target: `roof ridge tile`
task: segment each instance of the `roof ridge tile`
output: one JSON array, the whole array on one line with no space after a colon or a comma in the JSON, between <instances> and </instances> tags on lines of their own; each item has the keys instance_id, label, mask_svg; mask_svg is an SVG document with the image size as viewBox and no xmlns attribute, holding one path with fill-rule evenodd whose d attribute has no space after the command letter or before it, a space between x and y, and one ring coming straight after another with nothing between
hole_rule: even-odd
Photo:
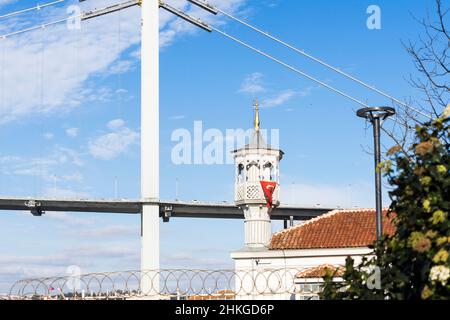
<instances>
[{"instance_id":1,"label":"roof ridge tile","mask_svg":"<svg viewBox=\"0 0 450 320\"><path fill-rule=\"evenodd\" d=\"M334 215L338 213L350 213L359 212L376 211L375 209L371 208L353 208L351 209L335 209L316 217L299 224L293 226L286 229L284 229L274 233L273 236L279 234L293 230L313 223L318 221L329 217ZM383 208L383 212L389 209L387 209L387 208Z\"/></svg>"},{"instance_id":2,"label":"roof ridge tile","mask_svg":"<svg viewBox=\"0 0 450 320\"><path fill-rule=\"evenodd\" d=\"M372 208L354 208L350 209L338 209L332 210L327 213L302 223L280 231L273 234L271 240L270 249L275 250L289 249L355 247L362 246L367 246L371 244L372 240L375 236L375 228L369 227L375 224L375 215L371 215L377 211ZM392 222L392 218L388 218L382 221L387 234L395 234L395 226ZM388 208L383 208L383 217L388 212Z\"/></svg>"}]
</instances>

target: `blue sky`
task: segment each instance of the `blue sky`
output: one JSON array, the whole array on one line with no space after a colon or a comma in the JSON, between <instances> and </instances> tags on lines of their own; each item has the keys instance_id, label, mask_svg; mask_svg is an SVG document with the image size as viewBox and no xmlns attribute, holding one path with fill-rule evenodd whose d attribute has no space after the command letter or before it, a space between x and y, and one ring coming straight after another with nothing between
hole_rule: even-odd
<instances>
[{"instance_id":1,"label":"blue sky","mask_svg":"<svg viewBox=\"0 0 450 320\"><path fill-rule=\"evenodd\" d=\"M68 30L65 25L50 27L9 38L0 44L0 194L15 196L106 198L139 198L140 64L139 38L140 8L132 8L125 11L85 22L80 30ZM204 129L215 128L221 130L252 127L252 100L257 96L262 102L262 127L269 129L280 129L280 146L286 154L281 167L282 202L309 205L317 204L350 207L373 207L373 158L366 151L372 145L372 134L363 121L355 116L357 105L214 33L207 34L161 11L161 199L174 199L177 179L180 200L233 201L234 168L230 165L176 165L171 162L172 131L182 128L193 131L194 121L202 121ZM418 99L415 92L404 79L414 72L413 65L400 42L416 38L422 30L412 16L423 17L426 11L433 11L432 1L366 1L219 0L211 2L314 55L400 98ZM140 251L139 216L100 214L49 213L38 219L28 213L2 212L0 224L0 294L16 278L63 274L68 265L79 265L83 272L138 269ZM194 267L225 268L233 266L228 253L243 246L243 221L173 219L167 224L161 223L161 251L162 267L190 268ZM214 18L189 6L182 0L167 1L192 13L346 92L372 105L388 104L386 100L223 17ZM67 16L67 7L77 1L67 1L63 4L0 21L0 35ZM366 27L367 7L375 3L381 8L382 30L370 30ZM0 0L0 15L35 5L35 1ZM97 8L116 1L94 1ZM83 10L93 7L92 0L83 4ZM383 136L384 146L393 144ZM274 223L273 230L279 229L281 225Z\"/></svg>"}]
</instances>

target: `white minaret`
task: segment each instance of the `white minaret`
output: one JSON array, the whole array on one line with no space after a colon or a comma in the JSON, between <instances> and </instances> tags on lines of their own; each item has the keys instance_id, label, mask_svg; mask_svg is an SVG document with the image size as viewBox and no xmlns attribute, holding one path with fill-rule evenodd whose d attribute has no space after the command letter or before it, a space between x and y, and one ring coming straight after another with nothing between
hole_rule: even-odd
<instances>
[{"instance_id":1,"label":"white minaret","mask_svg":"<svg viewBox=\"0 0 450 320\"><path fill-rule=\"evenodd\" d=\"M270 215L271 209L279 204L279 162L282 158L283 154L281 150L272 148L265 143L260 131L259 105L257 99L254 104L255 109L254 124L254 129L249 144L240 149L233 151L235 159L236 170L235 193L235 204L244 211L245 219L245 246L249 248L264 248L269 244L271 236L271 224ZM261 185L261 181L272 182L276 182L277 185L273 194L272 205L269 209L267 206L267 200L265 196Z\"/></svg>"}]
</instances>

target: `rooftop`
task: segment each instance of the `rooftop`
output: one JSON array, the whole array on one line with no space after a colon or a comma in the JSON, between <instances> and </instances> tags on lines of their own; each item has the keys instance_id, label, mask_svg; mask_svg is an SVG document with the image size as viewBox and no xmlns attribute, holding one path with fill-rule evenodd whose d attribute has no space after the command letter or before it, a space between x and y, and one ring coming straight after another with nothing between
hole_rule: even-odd
<instances>
[{"instance_id":1,"label":"rooftop","mask_svg":"<svg viewBox=\"0 0 450 320\"><path fill-rule=\"evenodd\" d=\"M335 266L327 264L323 264L325 265L321 265L310 268L300 272L296 275L296 278L304 279L317 278L322 278L328 273L326 272L331 272L336 277L341 277L344 273L345 269L341 266Z\"/></svg>"},{"instance_id":2,"label":"rooftop","mask_svg":"<svg viewBox=\"0 0 450 320\"><path fill-rule=\"evenodd\" d=\"M269 247L270 250L316 249L317 248L337 248L360 247L367 247L374 243L376 239L376 215L374 209L356 209L352 210L334 210L328 213L292 227L273 234ZM391 235L395 233L395 227L392 220L394 215L388 217L387 213L387 209L383 209L383 233Z\"/></svg>"}]
</instances>

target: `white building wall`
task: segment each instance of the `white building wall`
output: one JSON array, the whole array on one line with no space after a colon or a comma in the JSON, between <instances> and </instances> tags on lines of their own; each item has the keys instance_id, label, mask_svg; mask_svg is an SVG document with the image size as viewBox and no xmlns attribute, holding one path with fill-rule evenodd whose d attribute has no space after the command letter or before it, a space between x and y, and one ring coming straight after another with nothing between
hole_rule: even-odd
<instances>
[{"instance_id":1,"label":"white building wall","mask_svg":"<svg viewBox=\"0 0 450 320\"><path fill-rule=\"evenodd\" d=\"M371 255L372 249L365 247L359 248L319 249L289 250L274 250L254 251L244 250L232 253L231 257L235 260L235 270L236 274L235 283L235 289L238 299L254 299L258 300L271 299L294 299L298 290L298 285L295 284L296 275L300 272L313 267L325 264L336 265L345 265L346 257L351 256L355 261L355 263L360 263L363 256Z\"/></svg>"}]
</instances>

